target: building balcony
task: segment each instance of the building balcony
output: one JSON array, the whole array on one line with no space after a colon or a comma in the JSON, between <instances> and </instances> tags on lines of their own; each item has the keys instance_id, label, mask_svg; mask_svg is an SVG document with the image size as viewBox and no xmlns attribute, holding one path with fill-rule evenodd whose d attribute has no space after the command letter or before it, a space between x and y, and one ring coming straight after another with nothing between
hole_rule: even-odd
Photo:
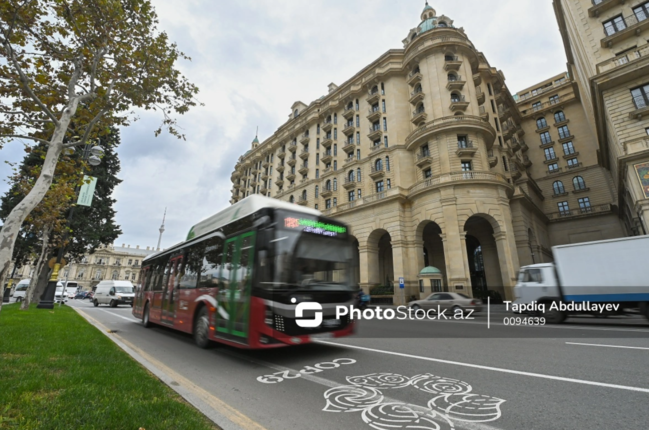
<instances>
[{"instance_id":1,"label":"building balcony","mask_svg":"<svg viewBox=\"0 0 649 430\"><path fill-rule=\"evenodd\" d=\"M460 141L457 143L458 147L456 151L456 153L459 157L466 156L473 156L477 151L477 147L474 147L473 141L469 140L470 141Z\"/></svg>"},{"instance_id":2,"label":"building balcony","mask_svg":"<svg viewBox=\"0 0 649 430\"><path fill-rule=\"evenodd\" d=\"M349 154L354 152L356 148L356 145L352 142L347 142L342 148L343 151Z\"/></svg>"},{"instance_id":3,"label":"building balcony","mask_svg":"<svg viewBox=\"0 0 649 430\"><path fill-rule=\"evenodd\" d=\"M259 184L258 180L254 179L250 182L251 187L255 187Z\"/></svg>"},{"instance_id":4,"label":"building balcony","mask_svg":"<svg viewBox=\"0 0 649 430\"><path fill-rule=\"evenodd\" d=\"M231 178L232 179L239 179L241 176L241 172L237 170L236 170L232 173Z\"/></svg>"},{"instance_id":5,"label":"building balcony","mask_svg":"<svg viewBox=\"0 0 649 430\"><path fill-rule=\"evenodd\" d=\"M330 131L333 127L333 122L331 121L325 121L321 127L322 130L326 132Z\"/></svg>"},{"instance_id":6,"label":"building balcony","mask_svg":"<svg viewBox=\"0 0 649 430\"><path fill-rule=\"evenodd\" d=\"M376 92L369 92L366 100L369 105L372 105L378 102L380 98L380 92L378 91L374 91Z\"/></svg>"},{"instance_id":7,"label":"building balcony","mask_svg":"<svg viewBox=\"0 0 649 430\"><path fill-rule=\"evenodd\" d=\"M486 100L486 96L484 92L478 87L477 90L477 101L479 105L480 105L484 104Z\"/></svg>"},{"instance_id":8,"label":"building balcony","mask_svg":"<svg viewBox=\"0 0 649 430\"><path fill-rule=\"evenodd\" d=\"M462 76L457 76L457 80L450 81L448 82L446 88L449 90L462 90L467 81L462 80Z\"/></svg>"},{"instance_id":9,"label":"building balcony","mask_svg":"<svg viewBox=\"0 0 649 430\"><path fill-rule=\"evenodd\" d=\"M425 93L420 88L419 90L413 91L411 94L410 100L409 100L411 104L415 105L424 99Z\"/></svg>"},{"instance_id":10,"label":"building balcony","mask_svg":"<svg viewBox=\"0 0 649 430\"><path fill-rule=\"evenodd\" d=\"M308 204L308 200L300 198L299 198L297 202L297 204L303 206L307 206Z\"/></svg>"},{"instance_id":11,"label":"building balcony","mask_svg":"<svg viewBox=\"0 0 649 430\"><path fill-rule=\"evenodd\" d=\"M597 5L595 1L593 1L593 6L588 9L589 17L599 17L601 13L602 13L610 9L625 3L625 0L605 0L598 3Z\"/></svg>"},{"instance_id":12,"label":"building balcony","mask_svg":"<svg viewBox=\"0 0 649 430\"><path fill-rule=\"evenodd\" d=\"M267 168L270 166L270 162L265 160L262 164L262 167Z\"/></svg>"},{"instance_id":13,"label":"building balcony","mask_svg":"<svg viewBox=\"0 0 649 430\"><path fill-rule=\"evenodd\" d=\"M500 105L498 108L498 112L501 119L501 120L505 120L508 118L512 117L512 113L511 108L507 105Z\"/></svg>"},{"instance_id":14,"label":"building balcony","mask_svg":"<svg viewBox=\"0 0 649 430\"><path fill-rule=\"evenodd\" d=\"M432 164L432 158L429 153L419 153L421 154L417 154L417 158L416 163L417 167L423 168L424 167Z\"/></svg>"},{"instance_id":15,"label":"building balcony","mask_svg":"<svg viewBox=\"0 0 649 430\"><path fill-rule=\"evenodd\" d=\"M555 155L554 157L550 159L546 159L544 160L544 164L551 164L555 163L559 161L559 158Z\"/></svg>"},{"instance_id":16,"label":"building balcony","mask_svg":"<svg viewBox=\"0 0 649 430\"><path fill-rule=\"evenodd\" d=\"M238 190L239 189L241 188L241 183L234 183L233 186L233 188Z\"/></svg>"},{"instance_id":17,"label":"building balcony","mask_svg":"<svg viewBox=\"0 0 649 430\"><path fill-rule=\"evenodd\" d=\"M551 222L561 221L567 219L571 219L591 216L604 215L612 212L612 206L609 204L602 205L598 205L590 207L582 208L574 210L568 210L559 212L551 213L547 215Z\"/></svg>"},{"instance_id":18,"label":"building balcony","mask_svg":"<svg viewBox=\"0 0 649 430\"><path fill-rule=\"evenodd\" d=\"M305 149L306 150L302 150L299 156L300 156L300 158L304 160L308 159L309 155L309 151Z\"/></svg>"},{"instance_id":19,"label":"building balcony","mask_svg":"<svg viewBox=\"0 0 649 430\"><path fill-rule=\"evenodd\" d=\"M353 118L356 111L354 108L354 107L350 108L346 108L343 112L343 117L348 120Z\"/></svg>"},{"instance_id":20,"label":"building balcony","mask_svg":"<svg viewBox=\"0 0 649 430\"><path fill-rule=\"evenodd\" d=\"M370 127L369 130L368 138L372 141L376 140L382 136L383 132L379 126L375 127Z\"/></svg>"},{"instance_id":21,"label":"building balcony","mask_svg":"<svg viewBox=\"0 0 649 430\"><path fill-rule=\"evenodd\" d=\"M510 142L510 146L514 152L519 151L521 148L521 146L517 139L511 139Z\"/></svg>"},{"instance_id":22,"label":"building balcony","mask_svg":"<svg viewBox=\"0 0 649 430\"><path fill-rule=\"evenodd\" d=\"M465 172L455 172L447 173L424 179L411 187L410 187L408 195L411 196L417 193L431 188L435 188L455 183L466 182L488 182L495 183L511 188L513 186L507 182L507 178L501 174L495 172L485 171L467 171Z\"/></svg>"},{"instance_id":23,"label":"building balcony","mask_svg":"<svg viewBox=\"0 0 649 430\"><path fill-rule=\"evenodd\" d=\"M450 108L450 110L454 112L459 111L464 111L468 108L469 102L466 101L465 96L462 96L459 98L451 101Z\"/></svg>"},{"instance_id":24,"label":"building balcony","mask_svg":"<svg viewBox=\"0 0 649 430\"><path fill-rule=\"evenodd\" d=\"M498 163L498 157L494 154L493 150L490 150L488 153L488 161L489 165L491 168L495 167Z\"/></svg>"},{"instance_id":25,"label":"building balcony","mask_svg":"<svg viewBox=\"0 0 649 430\"><path fill-rule=\"evenodd\" d=\"M597 69L598 73L603 73L610 70L620 67L640 59L641 58L649 56L649 45L645 45L640 48L629 52L627 52L622 54L598 64Z\"/></svg>"},{"instance_id":26,"label":"building balcony","mask_svg":"<svg viewBox=\"0 0 649 430\"><path fill-rule=\"evenodd\" d=\"M462 65L462 61L456 56L451 60L445 61L444 68L445 71L458 71Z\"/></svg>"},{"instance_id":27,"label":"building balcony","mask_svg":"<svg viewBox=\"0 0 649 430\"><path fill-rule=\"evenodd\" d=\"M423 77L419 71L415 71L417 72L411 72L408 77L407 82L409 85L413 86L417 83L421 81Z\"/></svg>"},{"instance_id":28,"label":"building balcony","mask_svg":"<svg viewBox=\"0 0 649 430\"><path fill-rule=\"evenodd\" d=\"M276 170L279 172L284 172L285 168L286 167L282 164L278 166L277 166Z\"/></svg>"},{"instance_id":29,"label":"building balcony","mask_svg":"<svg viewBox=\"0 0 649 430\"><path fill-rule=\"evenodd\" d=\"M377 179L381 178L385 176L385 172L382 168L378 169L374 166L371 169L371 171L369 176L373 179Z\"/></svg>"},{"instance_id":30,"label":"building balcony","mask_svg":"<svg viewBox=\"0 0 649 430\"><path fill-rule=\"evenodd\" d=\"M326 198L331 197L333 193L333 191L329 189L323 189L320 194L322 196L320 197Z\"/></svg>"},{"instance_id":31,"label":"building balcony","mask_svg":"<svg viewBox=\"0 0 649 430\"><path fill-rule=\"evenodd\" d=\"M502 126L502 132L505 139L508 139L512 137L515 132L515 128L513 124L503 123Z\"/></svg>"},{"instance_id":32,"label":"building balcony","mask_svg":"<svg viewBox=\"0 0 649 430\"><path fill-rule=\"evenodd\" d=\"M295 180L296 176L294 173L289 173L286 175L286 179L291 182Z\"/></svg>"},{"instance_id":33,"label":"building balcony","mask_svg":"<svg viewBox=\"0 0 649 430\"><path fill-rule=\"evenodd\" d=\"M625 28L621 30L609 35L601 40L600 43L602 48L610 48L614 45L627 39L640 36L640 34L649 28L649 16L643 13L635 13L637 14L630 15L623 18L625 24Z\"/></svg>"},{"instance_id":34,"label":"building balcony","mask_svg":"<svg viewBox=\"0 0 649 430\"><path fill-rule=\"evenodd\" d=\"M348 190L353 189L356 187L357 183L355 180L351 180L348 178L347 178L344 180L343 187Z\"/></svg>"},{"instance_id":35,"label":"building balcony","mask_svg":"<svg viewBox=\"0 0 649 430\"><path fill-rule=\"evenodd\" d=\"M290 158L287 162L288 165L292 167L296 165L296 159L294 158Z\"/></svg>"},{"instance_id":36,"label":"building balcony","mask_svg":"<svg viewBox=\"0 0 649 430\"><path fill-rule=\"evenodd\" d=\"M293 142L288 145L288 150L293 153L295 153L297 150L297 143Z\"/></svg>"},{"instance_id":37,"label":"building balcony","mask_svg":"<svg viewBox=\"0 0 649 430\"><path fill-rule=\"evenodd\" d=\"M332 161L333 157L331 153L329 152L325 152L321 158L321 162L325 163L323 164L328 164Z\"/></svg>"},{"instance_id":38,"label":"building balcony","mask_svg":"<svg viewBox=\"0 0 649 430\"><path fill-rule=\"evenodd\" d=\"M309 135L305 135L303 134L300 138L300 143L307 145L310 141L310 137Z\"/></svg>"},{"instance_id":39,"label":"building balcony","mask_svg":"<svg viewBox=\"0 0 649 430\"><path fill-rule=\"evenodd\" d=\"M371 155L373 156L377 154L379 152L388 149L383 144L379 143L377 144L375 144L371 147L370 148Z\"/></svg>"},{"instance_id":40,"label":"building balcony","mask_svg":"<svg viewBox=\"0 0 649 430\"><path fill-rule=\"evenodd\" d=\"M259 191L260 193L261 194L266 195L268 193L269 189L265 186L262 185Z\"/></svg>"},{"instance_id":41,"label":"building balcony","mask_svg":"<svg viewBox=\"0 0 649 430\"><path fill-rule=\"evenodd\" d=\"M379 107L375 109L369 109L368 112L367 118L370 122L374 122L380 119L382 113Z\"/></svg>"},{"instance_id":42,"label":"building balcony","mask_svg":"<svg viewBox=\"0 0 649 430\"><path fill-rule=\"evenodd\" d=\"M330 148L333 142L332 138L330 137L324 137L322 141L321 140L321 145L326 148Z\"/></svg>"},{"instance_id":43,"label":"building balcony","mask_svg":"<svg viewBox=\"0 0 649 430\"><path fill-rule=\"evenodd\" d=\"M525 167L530 167L532 165L532 161L530 159L526 154L524 157L523 155L523 163Z\"/></svg>"},{"instance_id":44,"label":"building balcony","mask_svg":"<svg viewBox=\"0 0 649 430\"><path fill-rule=\"evenodd\" d=\"M281 179L276 180L275 183L277 186L281 188L284 184L284 180L280 178Z\"/></svg>"},{"instance_id":45,"label":"building balcony","mask_svg":"<svg viewBox=\"0 0 649 430\"><path fill-rule=\"evenodd\" d=\"M263 180L267 180L269 177L268 173L264 172L263 174L262 172L261 179Z\"/></svg>"},{"instance_id":46,"label":"building balcony","mask_svg":"<svg viewBox=\"0 0 649 430\"><path fill-rule=\"evenodd\" d=\"M348 123L342 131L346 136L349 136L353 134L355 130L355 127L352 122L351 124Z\"/></svg>"},{"instance_id":47,"label":"building balcony","mask_svg":"<svg viewBox=\"0 0 649 430\"><path fill-rule=\"evenodd\" d=\"M553 146L555 142L554 141L550 141L544 142L542 141L541 145L539 145L539 148L544 149L548 148Z\"/></svg>"},{"instance_id":48,"label":"building balcony","mask_svg":"<svg viewBox=\"0 0 649 430\"><path fill-rule=\"evenodd\" d=\"M529 148L523 139L522 141L521 139L520 144L522 152L526 152L530 149Z\"/></svg>"},{"instance_id":49,"label":"building balcony","mask_svg":"<svg viewBox=\"0 0 649 430\"><path fill-rule=\"evenodd\" d=\"M309 170L308 166L306 166L303 165L299 168L298 172L302 175L307 175L309 171Z\"/></svg>"},{"instance_id":50,"label":"building balcony","mask_svg":"<svg viewBox=\"0 0 649 430\"><path fill-rule=\"evenodd\" d=\"M519 179L522 175L522 173L511 160L510 163L510 168L511 166L510 172L513 179L515 180Z\"/></svg>"},{"instance_id":51,"label":"building balcony","mask_svg":"<svg viewBox=\"0 0 649 430\"><path fill-rule=\"evenodd\" d=\"M427 113L423 110L417 110L413 112L413 116L411 120L412 123L418 126L419 125L425 122L427 118Z\"/></svg>"},{"instance_id":52,"label":"building balcony","mask_svg":"<svg viewBox=\"0 0 649 430\"><path fill-rule=\"evenodd\" d=\"M280 149L277 154L278 157L282 159L285 157L286 153L286 151L282 149Z\"/></svg>"},{"instance_id":53,"label":"building balcony","mask_svg":"<svg viewBox=\"0 0 649 430\"><path fill-rule=\"evenodd\" d=\"M343 163L345 166L349 164L354 163L356 160L357 162L357 158L353 156L351 156L346 159L345 159Z\"/></svg>"},{"instance_id":54,"label":"building balcony","mask_svg":"<svg viewBox=\"0 0 649 430\"><path fill-rule=\"evenodd\" d=\"M486 106L480 106L479 109L480 116L483 120L488 121L490 117L489 111L488 113L485 107Z\"/></svg>"}]
</instances>

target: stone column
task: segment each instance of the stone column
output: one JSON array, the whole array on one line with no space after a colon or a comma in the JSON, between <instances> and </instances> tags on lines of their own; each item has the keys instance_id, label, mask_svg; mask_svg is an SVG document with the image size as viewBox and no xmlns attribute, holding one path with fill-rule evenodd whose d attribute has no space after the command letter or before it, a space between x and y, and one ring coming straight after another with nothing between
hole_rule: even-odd
<instances>
[{"instance_id":1,"label":"stone column","mask_svg":"<svg viewBox=\"0 0 649 430\"><path fill-rule=\"evenodd\" d=\"M407 303L412 295L419 296L418 273L417 267L423 264L423 254L421 241L414 241L410 242L396 239L391 242L393 258L394 283L395 289L394 303L400 305ZM402 292L399 286L399 277L404 277L405 283L405 288Z\"/></svg>"},{"instance_id":2,"label":"stone column","mask_svg":"<svg viewBox=\"0 0 649 430\"><path fill-rule=\"evenodd\" d=\"M509 245L507 234L503 232L493 234L495 239L498 252L498 257L504 290L505 296L505 300L514 300L513 292L513 288L516 282L515 278L517 269L514 268L512 251Z\"/></svg>"},{"instance_id":3,"label":"stone column","mask_svg":"<svg viewBox=\"0 0 649 430\"><path fill-rule=\"evenodd\" d=\"M455 285L462 285L463 289L458 291L464 293L470 292L470 273L468 269L468 264L465 237L466 233L460 230L457 213L455 197L448 197L441 200L443 207L445 233L441 235L444 247L447 277L449 283L448 290L452 292L456 291ZM454 190L449 189L450 193Z\"/></svg>"},{"instance_id":4,"label":"stone column","mask_svg":"<svg viewBox=\"0 0 649 430\"><path fill-rule=\"evenodd\" d=\"M359 257L360 279L360 286L363 290L364 293L369 294L370 290L370 287L379 284L378 255L378 249L359 245Z\"/></svg>"}]
</instances>

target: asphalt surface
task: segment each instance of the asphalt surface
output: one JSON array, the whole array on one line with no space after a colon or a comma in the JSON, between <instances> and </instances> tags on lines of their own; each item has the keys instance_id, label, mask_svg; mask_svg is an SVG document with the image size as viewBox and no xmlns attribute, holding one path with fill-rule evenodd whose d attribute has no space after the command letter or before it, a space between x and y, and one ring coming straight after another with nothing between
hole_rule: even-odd
<instances>
[{"instance_id":1,"label":"asphalt surface","mask_svg":"<svg viewBox=\"0 0 649 430\"><path fill-rule=\"evenodd\" d=\"M197 349L190 336L161 327L146 329L132 316L130 307L94 307L86 301L70 300L68 305L78 308L137 351L144 353L196 392L209 393L214 403L232 409L238 418L217 423L224 428L287 429L512 429L645 429L649 427L646 411L649 398L649 324L641 318L571 319L567 325L547 327L511 327L503 325L503 318L514 316L497 307L491 313L487 330L486 308L474 321L367 321L362 323L356 336L340 339L323 340L316 344L266 351L243 351L221 345L207 350Z\"/></svg>"}]
</instances>

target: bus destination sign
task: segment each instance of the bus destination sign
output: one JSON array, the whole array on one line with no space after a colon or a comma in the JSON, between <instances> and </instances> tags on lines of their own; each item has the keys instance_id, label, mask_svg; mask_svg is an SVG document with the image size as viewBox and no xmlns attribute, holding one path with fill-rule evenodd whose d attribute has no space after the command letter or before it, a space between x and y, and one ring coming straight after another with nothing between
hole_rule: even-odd
<instances>
[{"instance_id":1,"label":"bus destination sign","mask_svg":"<svg viewBox=\"0 0 649 430\"><path fill-rule=\"evenodd\" d=\"M284 220L284 224L285 228L296 229L302 229L304 232L322 235L325 236L334 237L347 232L347 228L343 226L330 224L321 222L315 220L291 217L286 217Z\"/></svg>"}]
</instances>

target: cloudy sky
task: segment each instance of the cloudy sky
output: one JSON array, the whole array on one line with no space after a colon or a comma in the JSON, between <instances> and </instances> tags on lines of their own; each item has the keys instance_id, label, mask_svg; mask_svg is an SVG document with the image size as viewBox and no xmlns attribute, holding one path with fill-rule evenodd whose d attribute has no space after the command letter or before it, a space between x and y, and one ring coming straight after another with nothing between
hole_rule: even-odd
<instances>
[{"instance_id":1,"label":"cloudy sky","mask_svg":"<svg viewBox=\"0 0 649 430\"><path fill-rule=\"evenodd\" d=\"M115 193L118 224L122 226L123 234L115 243L143 247L156 245L163 212L168 206L163 248L183 240L192 225L229 205L231 184L229 179L238 157L249 148L258 125L261 142L287 120L292 103L299 100L307 104L325 94L329 83L340 84L390 49L400 48L410 29L418 26L424 0L187 0L152 0L160 17L160 26L193 61L180 63L180 70L201 89L199 100L205 103L179 119L188 141L181 141L166 135L154 137L160 118L145 113L131 126L122 130L122 142L118 150L122 165L120 177L124 180ZM484 53L491 65L503 71L510 91L516 92L565 70L566 60L550 0L434 0L429 3L441 14L449 16L457 27L463 27L476 47ZM0 150L0 160L20 161L24 155L22 143L13 141ZM6 178L11 172L4 163L0 163L0 178ZM2 180L0 193L5 193L9 186Z\"/></svg>"}]
</instances>

